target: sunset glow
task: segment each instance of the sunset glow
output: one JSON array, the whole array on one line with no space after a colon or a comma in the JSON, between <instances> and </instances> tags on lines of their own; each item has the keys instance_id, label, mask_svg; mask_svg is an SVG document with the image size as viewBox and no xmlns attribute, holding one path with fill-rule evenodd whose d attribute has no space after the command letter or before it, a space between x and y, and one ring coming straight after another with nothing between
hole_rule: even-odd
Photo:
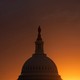
<instances>
[{"instance_id":1,"label":"sunset glow","mask_svg":"<svg viewBox=\"0 0 80 80\"><path fill-rule=\"evenodd\" d=\"M80 2L75 0L65 0L60 1L48 0L22 0L18 1L16 0L14 3L10 2L10 0L1 0L0 3L0 80L17 80L19 75L20 75L22 67L25 61L30 57L31 57L34 52L35 46L35 41L37 37L37 29L39 25L41 25L42 31L42 36L44 43L44 47L45 51L44 51L55 63L56 64L60 75L63 80L80 80Z\"/></svg>"}]
</instances>

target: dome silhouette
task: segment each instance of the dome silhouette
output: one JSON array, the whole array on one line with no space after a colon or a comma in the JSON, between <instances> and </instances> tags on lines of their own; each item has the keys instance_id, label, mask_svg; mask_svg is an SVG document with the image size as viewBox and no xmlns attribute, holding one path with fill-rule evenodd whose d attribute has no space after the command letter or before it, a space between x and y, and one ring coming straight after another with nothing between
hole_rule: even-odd
<instances>
[{"instance_id":1,"label":"dome silhouette","mask_svg":"<svg viewBox=\"0 0 80 80\"><path fill-rule=\"evenodd\" d=\"M36 54L38 55L34 55L24 63L22 70L22 74L29 73L36 73L40 72L43 73L47 73L52 72L50 73L58 74L57 68L54 62L48 57L44 54L45 55L40 55Z\"/></svg>"},{"instance_id":2,"label":"dome silhouette","mask_svg":"<svg viewBox=\"0 0 80 80\"><path fill-rule=\"evenodd\" d=\"M37 39L35 43L35 52L32 56L32 57L29 58L24 64L21 71L21 75L19 76L18 80L62 80L59 74L58 75L58 70L56 64L48 57L47 56L44 52L43 45L44 43L41 37L41 29L39 25L38 31L38 35Z\"/></svg>"}]
</instances>

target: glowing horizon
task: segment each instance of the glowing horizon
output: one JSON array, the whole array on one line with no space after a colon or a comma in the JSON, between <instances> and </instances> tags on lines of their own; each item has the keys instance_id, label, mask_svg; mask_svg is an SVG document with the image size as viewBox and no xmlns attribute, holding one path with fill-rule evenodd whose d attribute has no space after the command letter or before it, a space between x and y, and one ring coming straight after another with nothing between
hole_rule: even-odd
<instances>
[{"instance_id":1,"label":"glowing horizon","mask_svg":"<svg viewBox=\"0 0 80 80\"><path fill-rule=\"evenodd\" d=\"M25 61L30 57L31 57L34 52L35 48L35 42L37 35L37 29L39 25L41 25L42 31L42 36L44 43L44 51L55 63L56 64L60 75L63 80L80 80L80 2L76 0L65 0L60 1L50 0L15 0L14 2L9 0L1 0L0 3L0 12L1 10L0 17L0 80L16 80L20 74L22 67Z\"/></svg>"}]
</instances>

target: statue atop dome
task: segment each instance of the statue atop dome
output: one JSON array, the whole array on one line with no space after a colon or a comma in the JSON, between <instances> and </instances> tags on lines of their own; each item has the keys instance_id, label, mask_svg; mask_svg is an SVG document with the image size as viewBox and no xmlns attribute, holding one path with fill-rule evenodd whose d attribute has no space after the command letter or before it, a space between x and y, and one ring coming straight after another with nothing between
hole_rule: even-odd
<instances>
[{"instance_id":1,"label":"statue atop dome","mask_svg":"<svg viewBox=\"0 0 80 80\"><path fill-rule=\"evenodd\" d=\"M41 29L39 25L38 30L39 35L41 33Z\"/></svg>"},{"instance_id":2,"label":"statue atop dome","mask_svg":"<svg viewBox=\"0 0 80 80\"><path fill-rule=\"evenodd\" d=\"M44 44L42 39L41 36L41 29L39 25L38 30L38 35L37 39L35 43L35 54L43 54L44 53L43 44Z\"/></svg>"},{"instance_id":3,"label":"statue atop dome","mask_svg":"<svg viewBox=\"0 0 80 80\"><path fill-rule=\"evenodd\" d=\"M41 29L39 25L38 30L38 35L37 40L42 40L41 35Z\"/></svg>"}]
</instances>

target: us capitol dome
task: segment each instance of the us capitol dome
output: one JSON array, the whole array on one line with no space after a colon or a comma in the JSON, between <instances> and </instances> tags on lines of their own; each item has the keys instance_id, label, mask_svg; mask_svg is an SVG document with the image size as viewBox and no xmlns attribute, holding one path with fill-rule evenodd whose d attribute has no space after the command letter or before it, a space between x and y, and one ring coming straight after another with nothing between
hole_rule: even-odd
<instances>
[{"instance_id":1,"label":"us capitol dome","mask_svg":"<svg viewBox=\"0 0 80 80\"><path fill-rule=\"evenodd\" d=\"M62 80L59 74L58 75L58 70L56 65L44 52L43 48L43 44L44 44L42 39L41 36L41 29L39 25L38 31L38 35L37 39L35 43L35 52L32 56L32 57L27 60L24 64L22 68L22 70L20 76L19 75L18 80Z\"/></svg>"}]
</instances>

